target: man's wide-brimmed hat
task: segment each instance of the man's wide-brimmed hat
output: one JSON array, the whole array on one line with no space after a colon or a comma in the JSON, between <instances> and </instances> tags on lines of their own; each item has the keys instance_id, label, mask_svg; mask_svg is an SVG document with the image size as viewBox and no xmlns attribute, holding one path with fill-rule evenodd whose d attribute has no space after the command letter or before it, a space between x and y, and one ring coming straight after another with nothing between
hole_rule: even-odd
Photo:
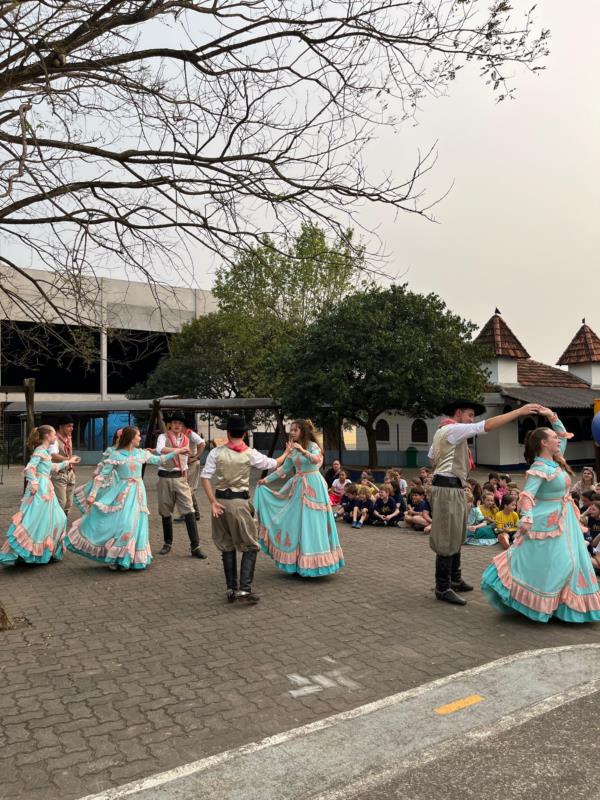
<instances>
[{"instance_id":1,"label":"man's wide-brimmed hat","mask_svg":"<svg viewBox=\"0 0 600 800\"><path fill-rule=\"evenodd\" d=\"M244 417L238 414L231 414L227 417L226 424L226 431L233 434L242 434L249 430L249 427Z\"/></svg>"},{"instance_id":2,"label":"man's wide-brimmed hat","mask_svg":"<svg viewBox=\"0 0 600 800\"><path fill-rule=\"evenodd\" d=\"M463 398L459 398L451 402L447 402L440 410L440 414L452 417L457 410L463 410L472 409L477 417L481 415L487 410L483 404Z\"/></svg>"},{"instance_id":3,"label":"man's wide-brimmed hat","mask_svg":"<svg viewBox=\"0 0 600 800\"><path fill-rule=\"evenodd\" d=\"M68 414L63 414L58 416L57 421L57 426L72 424L74 424L74 420L72 416Z\"/></svg>"},{"instance_id":4,"label":"man's wide-brimmed hat","mask_svg":"<svg viewBox=\"0 0 600 800\"><path fill-rule=\"evenodd\" d=\"M181 413L177 411L170 415L168 422L172 422L179 421L185 424L186 420L185 416L182 411Z\"/></svg>"}]
</instances>

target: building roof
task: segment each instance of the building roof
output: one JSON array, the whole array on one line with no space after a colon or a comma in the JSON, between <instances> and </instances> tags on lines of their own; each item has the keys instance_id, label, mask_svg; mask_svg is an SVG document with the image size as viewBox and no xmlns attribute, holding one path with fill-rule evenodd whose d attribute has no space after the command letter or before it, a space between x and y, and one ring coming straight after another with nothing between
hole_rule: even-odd
<instances>
[{"instance_id":1,"label":"building roof","mask_svg":"<svg viewBox=\"0 0 600 800\"><path fill-rule=\"evenodd\" d=\"M589 388L582 388L531 386L510 386L500 387L500 393L504 397L520 401L524 403L538 403L554 409L589 409L593 406L594 400L600 396L600 392Z\"/></svg>"},{"instance_id":2,"label":"building roof","mask_svg":"<svg viewBox=\"0 0 600 800\"><path fill-rule=\"evenodd\" d=\"M590 327L586 324L584 318L583 323L566 349L556 363L561 365L576 364L595 363L600 362L600 339Z\"/></svg>"},{"instance_id":3,"label":"building roof","mask_svg":"<svg viewBox=\"0 0 600 800\"><path fill-rule=\"evenodd\" d=\"M551 387L559 387L579 389L589 389L589 384L569 372L542 363L529 358L525 359L519 359L517 363L517 377L518 383L522 386Z\"/></svg>"},{"instance_id":4,"label":"building roof","mask_svg":"<svg viewBox=\"0 0 600 800\"><path fill-rule=\"evenodd\" d=\"M497 308L495 313L482 328L475 341L490 348L496 357L505 357L517 359L529 359L528 353L501 316Z\"/></svg>"}]
</instances>

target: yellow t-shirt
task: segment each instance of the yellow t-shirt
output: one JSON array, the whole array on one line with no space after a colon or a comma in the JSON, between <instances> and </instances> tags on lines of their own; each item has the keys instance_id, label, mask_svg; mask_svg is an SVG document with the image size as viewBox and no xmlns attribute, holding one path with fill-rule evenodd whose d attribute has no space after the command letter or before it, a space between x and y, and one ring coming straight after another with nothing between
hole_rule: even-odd
<instances>
[{"instance_id":1,"label":"yellow t-shirt","mask_svg":"<svg viewBox=\"0 0 600 800\"><path fill-rule=\"evenodd\" d=\"M495 516L496 527L506 532L514 532L518 530L519 522L519 517L516 511L514 511L507 513L503 511L499 511Z\"/></svg>"},{"instance_id":2,"label":"yellow t-shirt","mask_svg":"<svg viewBox=\"0 0 600 800\"><path fill-rule=\"evenodd\" d=\"M495 505L490 508L485 507L483 504L479 504L479 509L484 517L489 521L494 522L499 511Z\"/></svg>"}]
</instances>

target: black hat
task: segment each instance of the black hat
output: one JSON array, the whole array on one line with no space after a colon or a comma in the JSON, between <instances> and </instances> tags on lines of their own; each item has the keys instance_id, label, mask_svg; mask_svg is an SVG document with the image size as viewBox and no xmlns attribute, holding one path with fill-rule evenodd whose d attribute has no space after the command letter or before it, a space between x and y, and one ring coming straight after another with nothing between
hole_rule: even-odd
<instances>
[{"instance_id":1,"label":"black hat","mask_svg":"<svg viewBox=\"0 0 600 800\"><path fill-rule=\"evenodd\" d=\"M74 420L71 415L64 413L66 414L59 415L57 419L57 426L72 424L74 424Z\"/></svg>"},{"instance_id":2,"label":"black hat","mask_svg":"<svg viewBox=\"0 0 600 800\"><path fill-rule=\"evenodd\" d=\"M231 414L227 417L226 428L227 432L234 434L242 434L249 430L249 428L244 417L238 414Z\"/></svg>"},{"instance_id":3,"label":"black hat","mask_svg":"<svg viewBox=\"0 0 600 800\"><path fill-rule=\"evenodd\" d=\"M475 416L480 416L485 412L486 408L481 403L462 398L459 398L451 402L446 403L440 410L440 414L452 417L457 410L462 410L471 409L475 412Z\"/></svg>"},{"instance_id":4,"label":"black hat","mask_svg":"<svg viewBox=\"0 0 600 800\"><path fill-rule=\"evenodd\" d=\"M185 424L186 424L186 420L185 415L181 412L176 411L170 416L168 421L171 422L179 421Z\"/></svg>"}]
</instances>

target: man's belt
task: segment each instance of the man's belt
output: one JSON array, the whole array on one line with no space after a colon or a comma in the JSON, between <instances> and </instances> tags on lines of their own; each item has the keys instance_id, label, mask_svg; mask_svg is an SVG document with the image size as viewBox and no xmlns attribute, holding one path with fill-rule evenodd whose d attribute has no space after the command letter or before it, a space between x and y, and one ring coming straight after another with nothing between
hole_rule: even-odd
<instances>
[{"instance_id":1,"label":"man's belt","mask_svg":"<svg viewBox=\"0 0 600 800\"><path fill-rule=\"evenodd\" d=\"M158 469L158 477L175 478L180 478L185 476L185 473L180 470L162 470Z\"/></svg>"},{"instance_id":2,"label":"man's belt","mask_svg":"<svg viewBox=\"0 0 600 800\"><path fill-rule=\"evenodd\" d=\"M433 477L432 485L440 487L451 488L463 489L463 485L460 479L456 477L452 476L448 476L436 474Z\"/></svg>"},{"instance_id":3,"label":"man's belt","mask_svg":"<svg viewBox=\"0 0 600 800\"><path fill-rule=\"evenodd\" d=\"M216 490L215 495L217 499L240 499L249 500L249 492L247 491L235 492L230 489L226 489L224 490Z\"/></svg>"}]
</instances>

